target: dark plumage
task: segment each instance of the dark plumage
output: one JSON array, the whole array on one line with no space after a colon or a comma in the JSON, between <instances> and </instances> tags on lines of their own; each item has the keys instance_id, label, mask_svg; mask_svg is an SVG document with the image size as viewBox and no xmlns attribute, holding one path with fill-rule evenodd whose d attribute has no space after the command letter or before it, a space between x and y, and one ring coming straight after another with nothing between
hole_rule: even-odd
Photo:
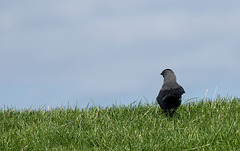
<instances>
[{"instance_id":1,"label":"dark plumage","mask_svg":"<svg viewBox=\"0 0 240 151\"><path fill-rule=\"evenodd\" d=\"M185 92L182 86L179 85L176 81L176 77L174 73L171 69L166 69L162 71L161 75L163 76L164 80L162 87L156 99L161 108L162 108L166 115L168 115L172 116L177 108L180 106L182 98L182 94L185 93Z\"/></svg>"}]
</instances>

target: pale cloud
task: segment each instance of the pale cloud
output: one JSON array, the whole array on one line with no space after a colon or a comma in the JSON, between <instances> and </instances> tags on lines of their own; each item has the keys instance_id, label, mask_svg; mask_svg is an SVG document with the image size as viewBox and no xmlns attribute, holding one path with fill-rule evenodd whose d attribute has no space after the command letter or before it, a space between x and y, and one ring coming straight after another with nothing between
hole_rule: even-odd
<instances>
[{"instance_id":1,"label":"pale cloud","mask_svg":"<svg viewBox=\"0 0 240 151\"><path fill-rule=\"evenodd\" d=\"M13 19L11 15L6 13L0 13L0 31L6 30L6 29L11 27L13 24Z\"/></svg>"},{"instance_id":2,"label":"pale cloud","mask_svg":"<svg viewBox=\"0 0 240 151\"><path fill-rule=\"evenodd\" d=\"M67 19L72 19L72 20L84 18L88 17L93 11L95 7L96 1L94 0L80 0L82 1L75 0L71 0L69 1L59 1L58 3L54 4L53 9L57 15L59 15Z\"/></svg>"},{"instance_id":3,"label":"pale cloud","mask_svg":"<svg viewBox=\"0 0 240 151\"><path fill-rule=\"evenodd\" d=\"M135 41L147 39L151 38L155 38L171 40L175 40L181 38L185 38L198 35L207 34L208 32L218 34L233 34L237 35L240 33L235 31L240 31L240 27L238 26L240 22L239 15L240 15L240 11L236 12L229 13L222 16L217 14L209 16L209 14L204 13L197 17L190 14L190 12L180 12L182 11L174 13L170 12L162 14L156 14L142 15L124 18L96 19L98 20L90 21L87 25L87 30L90 35L98 40L102 40L111 41L119 43L130 43Z\"/></svg>"}]
</instances>

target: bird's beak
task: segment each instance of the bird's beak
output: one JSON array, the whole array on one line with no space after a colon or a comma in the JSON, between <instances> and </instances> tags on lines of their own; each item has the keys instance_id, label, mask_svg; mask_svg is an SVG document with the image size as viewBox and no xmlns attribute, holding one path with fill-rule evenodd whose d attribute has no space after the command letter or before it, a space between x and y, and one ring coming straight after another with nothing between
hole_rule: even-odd
<instances>
[{"instance_id":1,"label":"bird's beak","mask_svg":"<svg viewBox=\"0 0 240 151\"><path fill-rule=\"evenodd\" d=\"M159 74L163 76L163 73Z\"/></svg>"}]
</instances>

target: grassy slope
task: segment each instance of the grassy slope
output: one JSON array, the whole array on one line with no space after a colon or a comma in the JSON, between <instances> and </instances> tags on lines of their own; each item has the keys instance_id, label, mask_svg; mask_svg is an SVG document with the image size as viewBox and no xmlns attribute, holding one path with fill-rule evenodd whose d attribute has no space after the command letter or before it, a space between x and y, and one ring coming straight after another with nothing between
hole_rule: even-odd
<instances>
[{"instance_id":1,"label":"grassy slope","mask_svg":"<svg viewBox=\"0 0 240 151\"><path fill-rule=\"evenodd\" d=\"M129 106L116 106L105 108L94 107L86 109L66 109L60 108L49 111L41 110L29 111L31 110L23 110L19 111L11 109L5 111L2 109L0 113L0 150L92 150L214 150L240 150L240 99L229 100L225 99L218 99L213 103L209 102L189 103L185 104L179 108L173 118L166 118L157 105L142 104Z\"/></svg>"}]
</instances>

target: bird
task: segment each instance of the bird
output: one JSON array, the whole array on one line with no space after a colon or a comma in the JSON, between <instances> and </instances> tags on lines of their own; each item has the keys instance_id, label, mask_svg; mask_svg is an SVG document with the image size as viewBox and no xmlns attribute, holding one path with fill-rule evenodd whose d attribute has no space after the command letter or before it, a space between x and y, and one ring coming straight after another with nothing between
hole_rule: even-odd
<instances>
[{"instance_id":1,"label":"bird","mask_svg":"<svg viewBox=\"0 0 240 151\"><path fill-rule=\"evenodd\" d=\"M180 85L178 84L176 80L176 76L172 70L170 69L166 69L161 72L161 74L164 79L162 87L156 99L161 108L167 116L168 116L172 117L176 110L181 104L182 100L182 96L185 92L184 88Z\"/></svg>"}]
</instances>

